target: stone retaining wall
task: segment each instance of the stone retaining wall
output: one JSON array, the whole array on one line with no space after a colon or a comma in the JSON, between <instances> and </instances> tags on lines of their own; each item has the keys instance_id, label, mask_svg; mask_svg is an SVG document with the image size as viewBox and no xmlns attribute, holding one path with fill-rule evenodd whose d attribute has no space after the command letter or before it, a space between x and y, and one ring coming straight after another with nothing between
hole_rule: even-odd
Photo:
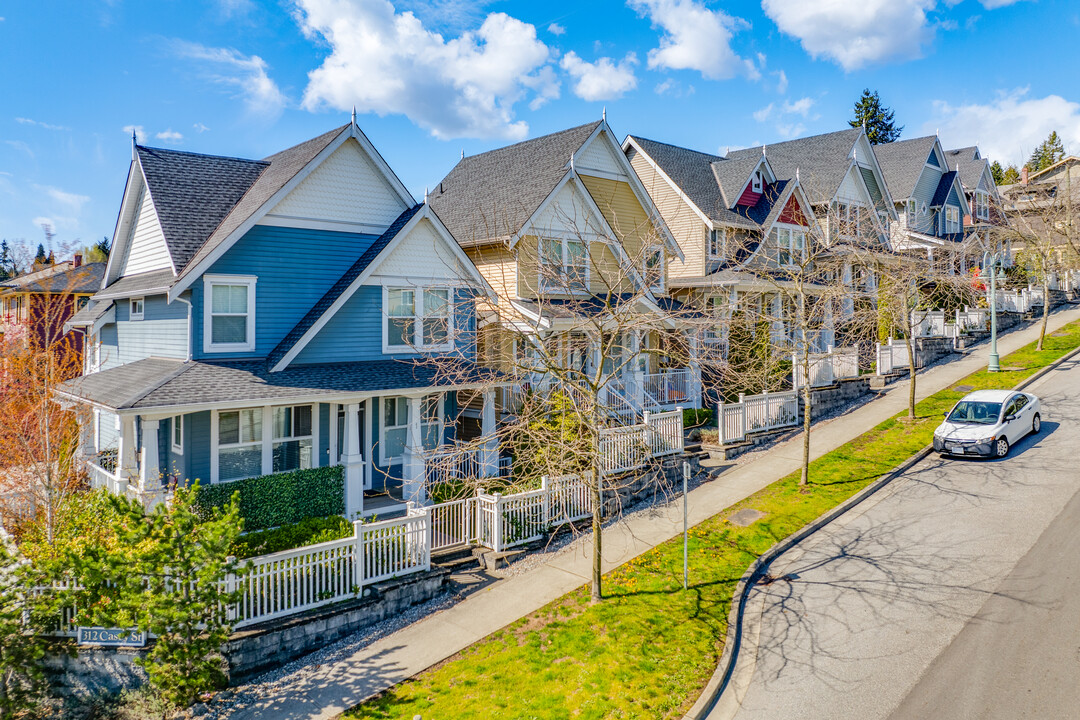
<instances>
[{"instance_id":1,"label":"stone retaining wall","mask_svg":"<svg viewBox=\"0 0 1080 720\"><path fill-rule=\"evenodd\" d=\"M871 391L870 384L870 376L861 376L863 377L838 380L835 385L811 390L811 419L815 418L847 405ZM805 405L801 392L799 398L799 415L801 424Z\"/></svg>"}]
</instances>

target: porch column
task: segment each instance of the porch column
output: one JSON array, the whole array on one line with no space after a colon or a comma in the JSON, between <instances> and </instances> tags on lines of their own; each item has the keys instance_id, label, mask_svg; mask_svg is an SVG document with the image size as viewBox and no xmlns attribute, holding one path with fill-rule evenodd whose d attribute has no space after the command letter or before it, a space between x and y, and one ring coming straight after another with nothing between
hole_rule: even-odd
<instances>
[{"instance_id":1,"label":"porch column","mask_svg":"<svg viewBox=\"0 0 1080 720\"><path fill-rule=\"evenodd\" d=\"M142 446L140 468L140 490L145 493L158 490L161 485L161 478L159 462L158 435L160 420L141 419L142 441Z\"/></svg>"},{"instance_id":2,"label":"porch column","mask_svg":"<svg viewBox=\"0 0 1080 720\"><path fill-rule=\"evenodd\" d=\"M484 445L482 461L483 467L483 473L485 477L498 477L498 470L499 444L496 429L495 394L494 389L483 390L482 396L483 400L481 421L482 425L482 436L484 440Z\"/></svg>"},{"instance_id":3,"label":"porch column","mask_svg":"<svg viewBox=\"0 0 1080 720\"><path fill-rule=\"evenodd\" d=\"M688 337L689 355L690 379L688 391L690 396L682 400L689 403L691 408L702 408L702 398L703 390L700 357L700 339L697 330L692 330L686 333Z\"/></svg>"},{"instance_id":4,"label":"porch column","mask_svg":"<svg viewBox=\"0 0 1080 720\"><path fill-rule=\"evenodd\" d=\"M343 446L342 464L344 469L345 510L346 518L354 519L363 512L364 460L360 450L359 411L360 405L356 402L345 405L345 414Z\"/></svg>"},{"instance_id":5,"label":"porch column","mask_svg":"<svg viewBox=\"0 0 1080 720\"><path fill-rule=\"evenodd\" d=\"M136 455L135 434L135 422L133 416L118 416L117 420L119 427L118 447L116 473L118 481L118 487L112 489L118 494L126 494L126 484L138 477L138 467Z\"/></svg>"},{"instance_id":6,"label":"porch column","mask_svg":"<svg viewBox=\"0 0 1080 720\"><path fill-rule=\"evenodd\" d=\"M640 330L632 330L630 334L630 352L634 360L630 365L631 387L627 388L628 394L634 405L635 412L641 412L644 408L644 377L645 373L643 360L647 362L647 356L643 357L641 353L641 344L642 336Z\"/></svg>"},{"instance_id":7,"label":"porch column","mask_svg":"<svg viewBox=\"0 0 1080 720\"><path fill-rule=\"evenodd\" d=\"M424 479L425 471L425 462L423 450L421 427L422 397L411 397L407 399L409 404L408 415L408 423L406 443L403 455L402 473L403 493L403 500L419 503L423 502L426 496Z\"/></svg>"}]
</instances>

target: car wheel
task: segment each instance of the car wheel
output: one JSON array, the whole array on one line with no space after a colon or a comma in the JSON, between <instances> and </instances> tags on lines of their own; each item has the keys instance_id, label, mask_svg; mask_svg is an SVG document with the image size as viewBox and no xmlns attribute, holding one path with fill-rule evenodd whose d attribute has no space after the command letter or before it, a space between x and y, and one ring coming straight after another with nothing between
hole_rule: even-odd
<instances>
[{"instance_id":1,"label":"car wheel","mask_svg":"<svg viewBox=\"0 0 1080 720\"><path fill-rule=\"evenodd\" d=\"M1033 417L1031 430L1032 434L1039 434L1041 427L1041 417L1037 412Z\"/></svg>"},{"instance_id":2,"label":"car wheel","mask_svg":"<svg viewBox=\"0 0 1080 720\"><path fill-rule=\"evenodd\" d=\"M1004 437L999 437L995 443L995 453L996 457L1003 458L1008 454L1010 447L1008 440Z\"/></svg>"}]
</instances>

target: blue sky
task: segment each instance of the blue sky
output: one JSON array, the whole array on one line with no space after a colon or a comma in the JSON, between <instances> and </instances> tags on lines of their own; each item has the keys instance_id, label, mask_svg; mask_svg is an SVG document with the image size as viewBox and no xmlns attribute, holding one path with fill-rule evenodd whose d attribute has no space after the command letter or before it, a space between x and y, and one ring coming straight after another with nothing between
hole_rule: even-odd
<instances>
[{"instance_id":1,"label":"blue sky","mask_svg":"<svg viewBox=\"0 0 1080 720\"><path fill-rule=\"evenodd\" d=\"M459 157L599 118L604 107L617 134L631 133L713 152L842 128L862 87L877 89L911 138L939 130L947 147L979 143L987 155L1018 162L1055 127L1071 150L1080 150L1080 91L1072 73L1080 57L1073 42L1048 48L1042 61L1026 43L1058 32L1071 39L1080 25L1080 6L1067 0L761 0L706 2L699 0L602 0L591 2L470 2L466 0L299 0L279 3L250 0L85 0L0 3L0 238L41 242L43 221L55 226L57 248L112 235L128 166L132 127L144 144L217 154L260 158L344 123L355 104L360 125L418 199L445 174Z\"/></svg>"}]
</instances>

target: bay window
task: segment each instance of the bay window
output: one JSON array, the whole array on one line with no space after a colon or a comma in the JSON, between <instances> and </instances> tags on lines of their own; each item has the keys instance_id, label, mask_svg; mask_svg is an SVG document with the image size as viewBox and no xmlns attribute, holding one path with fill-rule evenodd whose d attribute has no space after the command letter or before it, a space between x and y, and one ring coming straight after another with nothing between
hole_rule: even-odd
<instances>
[{"instance_id":1,"label":"bay window","mask_svg":"<svg viewBox=\"0 0 1080 720\"><path fill-rule=\"evenodd\" d=\"M247 352L255 349L255 292L256 278L243 276L217 276L205 275L204 280L204 352Z\"/></svg>"},{"instance_id":2,"label":"bay window","mask_svg":"<svg viewBox=\"0 0 1080 720\"><path fill-rule=\"evenodd\" d=\"M384 299L386 314L384 329L384 351L420 349L447 349L451 341L453 304L451 288L386 288Z\"/></svg>"},{"instance_id":3,"label":"bay window","mask_svg":"<svg viewBox=\"0 0 1080 720\"><path fill-rule=\"evenodd\" d=\"M579 240L541 237L539 241L540 279L541 290L576 292L588 290L588 256L586 243Z\"/></svg>"}]
</instances>

